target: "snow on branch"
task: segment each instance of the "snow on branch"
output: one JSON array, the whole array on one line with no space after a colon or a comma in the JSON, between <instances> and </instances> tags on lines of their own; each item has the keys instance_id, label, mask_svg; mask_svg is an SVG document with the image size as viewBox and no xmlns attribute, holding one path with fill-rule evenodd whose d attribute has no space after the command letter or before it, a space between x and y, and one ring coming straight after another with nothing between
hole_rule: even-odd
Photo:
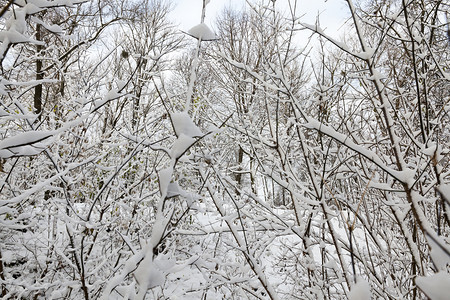
<instances>
[{"instance_id":1,"label":"snow on branch","mask_svg":"<svg viewBox=\"0 0 450 300\"><path fill-rule=\"evenodd\" d=\"M370 60L373 56L376 50L376 48L371 48L367 47L364 52L359 52L359 53L351 51L346 44L335 39L325 33L323 29L319 26L317 25L313 25L305 23L300 23L303 27L312 31L318 34L345 52L353 56L363 60Z\"/></svg>"},{"instance_id":2,"label":"snow on branch","mask_svg":"<svg viewBox=\"0 0 450 300\"><path fill-rule=\"evenodd\" d=\"M421 276L416 279L415 282L420 289L432 300L446 300L450 294L450 275L445 271L441 271L431 276Z\"/></svg>"},{"instance_id":3,"label":"snow on branch","mask_svg":"<svg viewBox=\"0 0 450 300\"><path fill-rule=\"evenodd\" d=\"M49 145L52 140L51 138L55 136L56 131L27 131L29 132L20 133L14 136L6 138L0 142L0 158L6 158L24 156L30 156L38 154L44 150Z\"/></svg>"},{"instance_id":4,"label":"snow on branch","mask_svg":"<svg viewBox=\"0 0 450 300\"><path fill-rule=\"evenodd\" d=\"M189 35L199 40L206 41L212 41L217 40L217 38L213 31L206 25L206 24L202 23L191 28L187 33Z\"/></svg>"}]
</instances>

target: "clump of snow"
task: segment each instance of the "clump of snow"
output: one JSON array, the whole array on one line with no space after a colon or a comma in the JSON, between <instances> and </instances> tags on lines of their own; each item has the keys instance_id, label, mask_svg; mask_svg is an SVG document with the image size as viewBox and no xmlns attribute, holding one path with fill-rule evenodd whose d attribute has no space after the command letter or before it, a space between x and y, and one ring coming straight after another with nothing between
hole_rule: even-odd
<instances>
[{"instance_id":1,"label":"clump of snow","mask_svg":"<svg viewBox=\"0 0 450 300\"><path fill-rule=\"evenodd\" d=\"M174 128L176 135L179 137L183 134L187 136L188 137L198 137L203 136L203 134L200 129L196 126L187 112L182 112L180 113L171 113L171 118Z\"/></svg>"},{"instance_id":2,"label":"clump of snow","mask_svg":"<svg viewBox=\"0 0 450 300\"><path fill-rule=\"evenodd\" d=\"M423 147L421 150L423 151L421 152L428 156L432 156L436 153L437 147L438 146L434 143L432 143L431 146L430 146L426 148Z\"/></svg>"},{"instance_id":3,"label":"clump of snow","mask_svg":"<svg viewBox=\"0 0 450 300\"><path fill-rule=\"evenodd\" d=\"M173 171L173 169L169 167L169 168L164 169L159 172L159 176L160 190L162 194L166 195L168 187L172 177Z\"/></svg>"},{"instance_id":4,"label":"clump of snow","mask_svg":"<svg viewBox=\"0 0 450 300\"><path fill-rule=\"evenodd\" d=\"M4 82L1 78L0 80L0 95L5 96L7 95L6 88L3 82Z\"/></svg>"},{"instance_id":5,"label":"clump of snow","mask_svg":"<svg viewBox=\"0 0 450 300\"><path fill-rule=\"evenodd\" d=\"M123 299L134 299L131 297L135 295L135 284L134 282L129 285L123 286L119 286L114 289L117 291L122 297L123 295Z\"/></svg>"},{"instance_id":6,"label":"clump of snow","mask_svg":"<svg viewBox=\"0 0 450 300\"><path fill-rule=\"evenodd\" d=\"M449 202L450 193L450 184L441 184L438 188L438 190L445 199L445 201Z\"/></svg>"},{"instance_id":7,"label":"clump of snow","mask_svg":"<svg viewBox=\"0 0 450 300\"><path fill-rule=\"evenodd\" d=\"M440 272L430 276L422 277L418 277L415 282L420 289L432 300L445 300L449 298L450 292L450 274L444 271Z\"/></svg>"},{"instance_id":8,"label":"clump of snow","mask_svg":"<svg viewBox=\"0 0 450 300\"><path fill-rule=\"evenodd\" d=\"M207 41L216 40L217 38L215 34L212 31L206 24L202 23L191 28L188 32L188 34L197 39L201 39L203 41Z\"/></svg>"},{"instance_id":9,"label":"clump of snow","mask_svg":"<svg viewBox=\"0 0 450 300\"><path fill-rule=\"evenodd\" d=\"M41 45L45 45L43 44L45 43L36 41L14 30L9 30L11 31L4 31L0 32L0 41L6 44L9 43L22 43L29 42Z\"/></svg>"},{"instance_id":10,"label":"clump of snow","mask_svg":"<svg viewBox=\"0 0 450 300\"><path fill-rule=\"evenodd\" d=\"M159 266L152 260L151 255L147 255L145 259L141 263L138 269L133 273L137 281L142 287L144 290L153 288L164 284L165 280L165 272L159 268Z\"/></svg>"},{"instance_id":11,"label":"clump of snow","mask_svg":"<svg viewBox=\"0 0 450 300\"><path fill-rule=\"evenodd\" d=\"M42 8L37 6L33 3L28 3L24 6L24 10L28 15L35 14L45 9Z\"/></svg>"},{"instance_id":12,"label":"clump of snow","mask_svg":"<svg viewBox=\"0 0 450 300\"><path fill-rule=\"evenodd\" d=\"M368 282L361 278L358 278L357 283L352 286L348 295L348 299L351 300L369 300L371 299L371 295L370 286Z\"/></svg>"},{"instance_id":13,"label":"clump of snow","mask_svg":"<svg viewBox=\"0 0 450 300\"><path fill-rule=\"evenodd\" d=\"M427 240L431 248L430 255L433 262L435 266L438 270L443 270L447 268L447 265L450 265L450 257L442 247L441 247L436 243L438 242L442 244L443 245L445 245L445 242L441 240L436 242L433 238L427 236Z\"/></svg>"},{"instance_id":14,"label":"clump of snow","mask_svg":"<svg viewBox=\"0 0 450 300\"><path fill-rule=\"evenodd\" d=\"M172 182L168 185L167 192L167 197L173 197L186 194L185 193L185 191L179 186L177 182Z\"/></svg>"},{"instance_id":15,"label":"clump of snow","mask_svg":"<svg viewBox=\"0 0 450 300\"><path fill-rule=\"evenodd\" d=\"M17 9L13 15L12 13L10 19L6 21L5 26L6 24L6 29L11 31L12 30L16 31L18 33L23 34L26 30L27 27L25 19L26 19L26 14L24 10L22 9Z\"/></svg>"},{"instance_id":16,"label":"clump of snow","mask_svg":"<svg viewBox=\"0 0 450 300\"><path fill-rule=\"evenodd\" d=\"M196 139L186 135L183 132L177 139L174 143L172 147L171 152L170 154L172 158L178 158L190 147L195 143Z\"/></svg>"},{"instance_id":17,"label":"clump of snow","mask_svg":"<svg viewBox=\"0 0 450 300\"><path fill-rule=\"evenodd\" d=\"M382 73L377 70L373 70L373 75L368 78L370 80L377 81L381 80L386 79L386 76L382 74Z\"/></svg>"},{"instance_id":18,"label":"clump of snow","mask_svg":"<svg viewBox=\"0 0 450 300\"><path fill-rule=\"evenodd\" d=\"M35 17L31 17L31 20L36 23L41 25L48 30L55 33L62 33L63 31L61 27L55 24L50 25Z\"/></svg>"},{"instance_id":19,"label":"clump of snow","mask_svg":"<svg viewBox=\"0 0 450 300\"><path fill-rule=\"evenodd\" d=\"M364 60L366 60L371 59L375 52L376 48L367 48L365 52L356 53L355 55L356 55L360 58Z\"/></svg>"}]
</instances>

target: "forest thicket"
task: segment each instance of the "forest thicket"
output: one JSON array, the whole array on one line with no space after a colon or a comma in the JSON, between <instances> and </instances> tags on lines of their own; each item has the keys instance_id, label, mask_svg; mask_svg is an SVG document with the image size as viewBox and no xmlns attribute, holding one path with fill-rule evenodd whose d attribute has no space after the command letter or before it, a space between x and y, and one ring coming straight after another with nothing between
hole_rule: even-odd
<instances>
[{"instance_id":1,"label":"forest thicket","mask_svg":"<svg viewBox=\"0 0 450 300\"><path fill-rule=\"evenodd\" d=\"M245 10L224 9L211 29L203 22L209 0L204 0L201 23L185 34L167 17L173 5L163 0L0 0L0 293L1 299L371 299L446 299L450 291L450 169L449 164L450 136L450 1L444 0L343 0L349 16L340 38L332 37L320 25L320 17L314 25L302 22L302 0L248 0Z\"/></svg>"}]
</instances>

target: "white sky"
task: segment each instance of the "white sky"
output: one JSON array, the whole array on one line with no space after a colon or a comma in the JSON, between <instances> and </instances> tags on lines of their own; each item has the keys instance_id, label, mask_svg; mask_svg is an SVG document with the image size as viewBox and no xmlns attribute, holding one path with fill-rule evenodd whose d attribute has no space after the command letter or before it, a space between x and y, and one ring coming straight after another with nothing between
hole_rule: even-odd
<instances>
[{"instance_id":1,"label":"white sky","mask_svg":"<svg viewBox=\"0 0 450 300\"><path fill-rule=\"evenodd\" d=\"M340 28L348 15L348 11L344 0L297 0L297 15L302 16L301 21L306 23L315 24L316 17L320 13L320 23L322 28L326 28L327 33L334 36L338 34ZM187 31L192 27L200 23L201 12L203 0L172 0L175 6L174 10L170 15L175 22L180 24L180 30ZM232 6L238 8L245 6L245 0L211 0L207 7L205 23L212 28L214 28L214 20L216 15L218 15L225 6ZM287 10L289 0L276 0L276 6L280 9Z\"/></svg>"}]
</instances>

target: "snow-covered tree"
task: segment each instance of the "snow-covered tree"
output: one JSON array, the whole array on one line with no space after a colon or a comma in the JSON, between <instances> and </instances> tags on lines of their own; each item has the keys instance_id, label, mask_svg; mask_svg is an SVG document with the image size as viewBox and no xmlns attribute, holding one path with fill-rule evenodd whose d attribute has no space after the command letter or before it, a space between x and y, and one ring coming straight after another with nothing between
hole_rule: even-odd
<instances>
[{"instance_id":1,"label":"snow-covered tree","mask_svg":"<svg viewBox=\"0 0 450 300\"><path fill-rule=\"evenodd\" d=\"M373 297L385 299L443 299L448 296L450 254L448 237L450 224L449 127L450 74L449 69L448 1L420 0L346 1L349 17L341 38L335 38L319 25L303 23L300 1L249 0L241 12L228 8L221 12L213 29L204 22L209 0L204 0L200 23L184 34L167 19L172 5L164 0L116 1L19 0L0 2L0 294L2 298L43 299L139 299L168 298L193 299L369 299Z\"/></svg>"}]
</instances>

